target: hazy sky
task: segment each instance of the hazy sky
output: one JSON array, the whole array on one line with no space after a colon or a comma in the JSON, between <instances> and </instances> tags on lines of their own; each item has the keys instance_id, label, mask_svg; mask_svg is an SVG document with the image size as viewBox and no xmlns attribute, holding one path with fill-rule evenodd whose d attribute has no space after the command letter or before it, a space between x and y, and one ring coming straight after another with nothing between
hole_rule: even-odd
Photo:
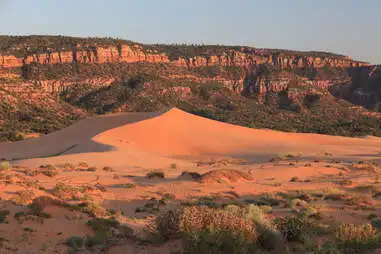
<instances>
[{"instance_id":1,"label":"hazy sky","mask_svg":"<svg viewBox=\"0 0 381 254\"><path fill-rule=\"evenodd\" d=\"M184 43L225 44L245 45L259 47L330 51L349 55L354 58L381 64L381 0L134 0L0 0L0 34L59 34L77 36L106 36L117 37L145 43Z\"/></svg>"}]
</instances>

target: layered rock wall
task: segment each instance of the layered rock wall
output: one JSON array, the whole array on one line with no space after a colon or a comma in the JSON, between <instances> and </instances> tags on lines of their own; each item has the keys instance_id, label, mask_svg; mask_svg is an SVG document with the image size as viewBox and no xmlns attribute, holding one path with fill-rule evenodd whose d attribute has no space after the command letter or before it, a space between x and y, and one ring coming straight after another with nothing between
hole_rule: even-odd
<instances>
[{"instance_id":1,"label":"layered rock wall","mask_svg":"<svg viewBox=\"0 0 381 254\"><path fill-rule=\"evenodd\" d=\"M283 70L289 70L297 68L305 68L310 67L314 68L331 67L340 67L347 68L353 66L365 66L369 64L360 62L347 58L302 56L298 55L290 56L269 53L265 54L259 51L242 52L237 50L226 50L223 54L219 55L198 56L185 58L180 56L177 60L170 61L167 54L153 51L147 51L142 45L120 45L120 47L100 47L92 46L82 47L78 45L73 47L71 51L63 51L59 52L47 50L45 53L31 54L27 54L23 57L18 57L11 55L0 55L0 67L7 68L14 68L21 67L25 64L37 63L42 64L73 63L71 62L86 63L98 63L96 64L124 62L130 63L137 62L162 63L172 63L178 66L189 67L187 68L218 65L229 66L248 66L252 64L268 64Z\"/></svg>"}]
</instances>

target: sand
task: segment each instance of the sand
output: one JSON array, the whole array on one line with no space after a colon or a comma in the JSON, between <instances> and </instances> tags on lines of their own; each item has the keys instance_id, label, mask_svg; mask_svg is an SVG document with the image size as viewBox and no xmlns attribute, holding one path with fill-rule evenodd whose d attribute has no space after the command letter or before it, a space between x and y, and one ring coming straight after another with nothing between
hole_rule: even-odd
<instances>
[{"instance_id":1,"label":"sand","mask_svg":"<svg viewBox=\"0 0 381 254\"><path fill-rule=\"evenodd\" d=\"M0 143L0 157L11 161L12 166L19 166L9 172L16 180L11 184L0 184L1 209L8 209L13 214L20 211L28 211L24 205L15 205L14 201L22 190L33 193L34 197L49 195L56 184L61 183L72 186L89 186L94 189L85 194L104 208L117 209L123 213L123 222L133 228L137 237L152 216L149 212L137 213L136 209L142 207L153 198L160 199L167 193L174 197L162 209L205 196L214 196L221 200L248 200L256 198L264 193L273 193L300 190L316 190L337 187L337 182L344 179L353 179L352 186L374 183L373 175L362 171L352 172L349 168L353 163L362 160L380 160L381 139L373 137L350 138L312 134L287 133L270 130L251 129L215 121L189 114L175 108L166 112L154 113L127 113L94 117L80 121L65 129L45 136L13 143ZM0 237L13 238L7 244L13 249L33 251L40 253L65 252L67 248L63 241L72 236L92 235L92 231L85 224L90 218L78 212L68 211L60 207L49 207L45 210L53 216L42 225L32 221L27 221L21 226L12 217L7 224L0 224ZM143 250L137 245L131 242L111 249L109 253L120 253L124 251L131 253L168 253L179 248L178 243L172 242L162 246L151 246ZM240 171L251 176L240 179L236 173L232 182L225 174L220 179L216 173L205 182L179 177L184 170L204 174L213 170ZM329 204L325 210L333 219L340 216L349 222L362 223L366 215L360 210L343 211L335 204ZM29 176L22 174L24 168L36 169L43 164L51 164L56 166L59 174L53 177L43 175ZM160 170L165 174L165 178L147 179L146 174L153 170ZM77 171L79 162L85 162L92 166L97 167L95 171ZM23 227L35 228L37 232L29 233L25 239ZM36 188L20 183L37 181L40 187ZM61 167L65 162L75 165L69 171ZM102 170L104 166L112 167L112 172ZM283 208L273 214L275 216L283 213ZM131 183L135 188L121 187ZM95 186L103 186L105 191L98 190ZM298 176L298 181L289 181ZM74 201L61 198L66 202ZM374 213L381 213L378 208Z\"/></svg>"},{"instance_id":2,"label":"sand","mask_svg":"<svg viewBox=\"0 0 381 254\"><path fill-rule=\"evenodd\" d=\"M207 119L190 114L175 108L163 113L129 113L96 117L81 121L63 130L42 137L9 144L0 144L0 157L9 160L17 160L17 164L29 166L37 166L43 162L52 164L68 162L92 161L92 164L99 166L108 166L120 168L131 166L147 168L168 166L171 162L190 167L189 161L201 158L243 158L251 162L264 162L275 156L290 154L302 154L304 158L310 158L321 157L325 154L331 154L335 159L357 160L374 158L380 155L381 139L372 137L358 138L349 138L314 134L286 133L270 130L251 129Z\"/></svg>"}]
</instances>

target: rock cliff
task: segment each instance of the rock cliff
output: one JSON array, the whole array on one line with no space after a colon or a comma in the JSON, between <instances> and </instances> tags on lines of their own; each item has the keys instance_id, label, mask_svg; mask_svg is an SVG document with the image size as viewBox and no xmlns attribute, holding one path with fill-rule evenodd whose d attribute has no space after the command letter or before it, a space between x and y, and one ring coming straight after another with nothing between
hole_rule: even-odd
<instances>
[{"instance_id":1,"label":"rock cliff","mask_svg":"<svg viewBox=\"0 0 381 254\"><path fill-rule=\"evenodd\" d=\"M355 61L347 57L329 56L309 56L304 53L295 52L293 53L281 53L275 50L258 50L250 48L232 49L223 49L219 55L209 54L204 54L192 56L180 56L176 59L169 59L168 52L160 52L153 47L148 47L138 44L122 44L114 46L81 45L77 44L72 46L71 50L56 51L52 49L46 49L38 53L32 53L25 49L24 56L18 57L9 53L0 53L0 68L16 68L21 67L25 64L37 63L42 64L73 63L73 62L84 63L94 63L98 64L107 63L116 63L123 62L130 63L137 62L160 63L171 63L176 65L190 68L220 65L227 66L248 66L254 64L267 64L281 70L291 70L297 68L308 68L339 67L346 68L355 66L357 67L370 65L363 62Z\"/></svg>"}]
</instances>

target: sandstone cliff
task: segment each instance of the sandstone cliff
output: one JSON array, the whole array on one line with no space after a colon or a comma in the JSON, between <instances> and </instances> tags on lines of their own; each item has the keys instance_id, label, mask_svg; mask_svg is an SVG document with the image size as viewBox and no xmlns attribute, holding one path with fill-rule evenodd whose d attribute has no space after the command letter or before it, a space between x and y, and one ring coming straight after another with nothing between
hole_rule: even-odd
<instances>
[{"instance_id":1,"label":"sandstone cliff","mask_svg":"<svg viewBox=\"0 0 381 254\"><path fill-rule=\"evenodd\" d=\"M367 66L368 64L363 62L355 61L347 57L332 55L325 53L292 52L276 50L256 49L246 47L238 48L223 48L216 52L211 52L207 50L203 52L190 55L185 53L173 58L168 57L173 49L169 45L164 51L157 47L153 46L147 46L140 44L125 44L121 43L116 45L100 46L96 44L73 44L70 49L59 50L46 47L41 50L34 52L24 45L25 50L17 49L23 53L23 56L12 55L12 52L0 52L0 68L16 68L21 67L25 64L37 63L42 64L73 63L73 62L84 63L117 63L121 62L132 63L137 62L160 63L171 63L178 66L189 67L200 67L220 65L227 66L237 66L246 67L253 64L268 64L282 70L291 70L297 68L308 68L339 67L346 68L354 66Z\"/></svg>"}]
</instances>

